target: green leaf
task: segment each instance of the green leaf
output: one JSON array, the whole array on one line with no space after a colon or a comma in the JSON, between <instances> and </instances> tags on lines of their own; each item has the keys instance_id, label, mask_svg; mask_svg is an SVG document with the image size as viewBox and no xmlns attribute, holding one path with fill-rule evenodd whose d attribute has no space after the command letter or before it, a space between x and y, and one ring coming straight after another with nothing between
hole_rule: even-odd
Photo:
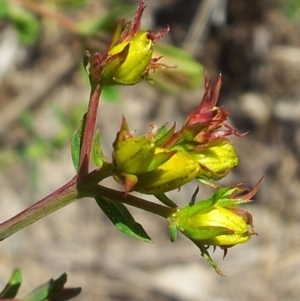
<instances>
[{"instance_id":1,"label":"green leaf","mask_svg":"<svg viewBox=\"0 0 300 301\"><path fill-rule=\"evenodd\" d=\"M123 203L114 201L100 196L95 198L96 201L99 206L111 221L122 233L132 237L136 238L145 242L152 242L151 238L147 234L141 225L135 221L131 214L128 210Z\"/></svg>"},{"instance_id":2,"label":"green leaf","mask_svg":"<svg viewBox=\"0 0 300 301\"><path fill-rule=\"evenodd\" d=\"M75 132L72 139L71 146L71 151L72 161L76 172L78 172L79 166L80 153L81 149L81 144L83 133L83 131L86 119L86 114L84 114L83 118L78 128Z\"/></svg>"},{"instance_id":3,"label":"green leaf","mask_svg":"<svg viewBox=\"0 0 300 301\"><path fill-rule=\"evenodd\" d=\"M155 197L164 204L172 208L176 208L178 207L176 203L175 203L170 199L163 193L159 194L156 194Z\"/></svg>"},{"instance_id":4,"label":"green leaf","mask_svg":"<svg viewBox=\"0 0 300 301\"><path fill-rule=\"evenodd\" d=\"M102 167L105 160L104 155L102 152L101 145L100 134L99 130L97 130L94 135L93 139L92 154L92 159L94 164L99 168L101 168Z\"/></svg>"},{"instance_id":5,"label":"green leaf","mask_svg":"<svg viewBox=\"0 0 300 301\"><path fill-rule=\"evenodd\" d=\"M49 281L33 290L33 291L20 301L45 301L43 300L52 301L64 301L69 300L75 297L81 292L81 288L64 288L64 286L67 280L67 276L64 272L59 278L55 280L51 279Z\"/></svg>"},{"instance_id":6,"label":"green leaf","mask_svg":"<svg viewBox=\"0 0 300 301\"><path fill-rule=\"evenodd\" d=\"M19 269L15 269L12 273L10 277L9 281L4 288L0 294L0 299L11 299L15 298L21 285L22 279L21 271Z\"/></svg>"}]
</instances>

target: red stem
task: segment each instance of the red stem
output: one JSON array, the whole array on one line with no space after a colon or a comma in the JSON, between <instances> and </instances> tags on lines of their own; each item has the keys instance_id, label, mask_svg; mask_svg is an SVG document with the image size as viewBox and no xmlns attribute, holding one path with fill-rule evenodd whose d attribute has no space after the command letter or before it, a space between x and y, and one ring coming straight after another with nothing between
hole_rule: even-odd
<instances>
[{"instance_id":1,"label":"red stem","mask_svg":"<svg viewBox=\"0 0 300 301\"><path fill-rule=\"evenodd\" d=\"M92 88L90 96L89 104L85 122L84 127L82 143L80 155L79 168L79 178L88 174L89 170L90 155L93 141L93 138L96 121L99 102L101 91L101 87L97 85L96 88Z\"/></svg>"},{"instance_id":2,"label":"red stem","mask_svg":"<svg viewBox=\"0 0 300 301\"><path fill-rule=\"evenodd\" d=\"M125 196L123 192L99 185L91 188L87 194L89 193L92 197L96 197L97 195L111 199L117 202L121 202L140 209L147 211L165 218L169 217L177 211L177 208L172 208L151 202L129 194L129 195Z\"/></svg>"},{"instance_id":3,"label":"red stem","mask_svg":"<svg viewBox=\"0 0 300 301\"><path fill-rule=\"evenodd\" d=\"M41 200L26 209L8 220L0 224L0 241L40 219L61 208L71 203L76 200L80 197L77 190L77 178L76 176L63 186Z\"/></svg>"}]
</instances>

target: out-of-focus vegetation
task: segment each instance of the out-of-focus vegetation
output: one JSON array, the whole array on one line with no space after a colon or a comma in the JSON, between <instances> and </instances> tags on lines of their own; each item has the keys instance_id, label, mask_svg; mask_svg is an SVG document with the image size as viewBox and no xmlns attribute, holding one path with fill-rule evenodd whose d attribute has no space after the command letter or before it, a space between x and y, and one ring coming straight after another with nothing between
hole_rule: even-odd
<instances>
[{"instance_id":1,"label":"out-of-focus vegetation","mask_svg":"<svg viewBox=\"0 0 300 301\"><path fill-rule=\"evenodd\" d=\"M298 0L281 0L281 4L284 10L287 14L292 20L300 23L300 1Z\"/></svg>"}]
</instances>

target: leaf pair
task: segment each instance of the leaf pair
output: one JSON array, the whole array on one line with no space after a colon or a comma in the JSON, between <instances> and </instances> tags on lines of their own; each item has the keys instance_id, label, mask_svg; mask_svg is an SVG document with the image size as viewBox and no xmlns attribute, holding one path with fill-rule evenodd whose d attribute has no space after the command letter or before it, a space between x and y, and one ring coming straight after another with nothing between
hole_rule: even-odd
<instances>
[{"instance_id":1,"label":"leaf pair","mask_svg":"<svg viewBox=\"0 0 300 301\"><path fill-rule=\"evenodd\" d=\"M67 274L63 273L60 277L55 280L52 279L36 288L26 296L22 298L18 298L19 301L45 301L43 300L52 301L64 301L69 300L77 296L81 292L81 288L63 288L67 280ZM20 270L16 269L12 273L8 282L0 294L0 299L11 300L15 298L18 292L22 282L22 276Z\"/></svg>"}]
</instances>

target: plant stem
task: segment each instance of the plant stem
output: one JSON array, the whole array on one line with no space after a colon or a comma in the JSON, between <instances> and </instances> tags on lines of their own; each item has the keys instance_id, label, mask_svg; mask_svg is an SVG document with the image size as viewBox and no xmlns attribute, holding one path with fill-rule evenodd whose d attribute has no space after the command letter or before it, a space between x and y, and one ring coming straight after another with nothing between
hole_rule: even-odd
<instances>
[{"instance_id":1,"label":"plant stem","mask_svg":"<svg viewBox=\"0 0 300 301\"><path fill-rule=\"evenodd\" d=\"M125 197L124 192L117 191L100 185L96 185L98 186L93 187L89 193L89 197L92 193L94 198L97 194L98 195L112 199L118 202L121 202L140 209L147 211L165 218L169 217L177 211L177 209L164 206L148 201L145 200L132 195L128 195L126 196Z\"/></svg>"},{"instance_id":2,"label":"plant stem","mask_svg":"<svg viewBox=\"0 0 300 301\"><path fill-rule=\"evenodd\" d=\"M96 87L92 88L89 101L88 110L86 116L86 120L84 126L82 142L80 155L79 170L79 178L88 174L89 163L90 161L90 156L93 140L94 131L97 117L98 106L101 92L101 87L97 84Z\"/></svg>"},{"instance_id":3,"label":"plant stem","mask_svg":"<svg viewBox=\"0 0 300 301\"><path fill-rule=\"evenodd\" d=\"M0 241L6 238L31 224L38 220L63 207L71 203L79 198L77 188L77 177L74 178L57 190L13 217L6 221L0 224Z\"/></svg>"}]
</instances>

